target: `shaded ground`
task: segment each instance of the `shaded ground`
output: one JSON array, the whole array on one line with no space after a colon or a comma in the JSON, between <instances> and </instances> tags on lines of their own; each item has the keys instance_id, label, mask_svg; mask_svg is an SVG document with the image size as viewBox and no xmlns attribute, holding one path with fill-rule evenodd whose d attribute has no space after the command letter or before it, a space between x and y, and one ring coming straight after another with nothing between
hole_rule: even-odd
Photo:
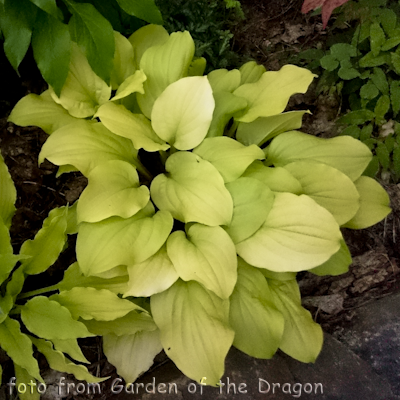
<instances>
[{"instance_id":1,"label":"shaded ground","mask_svg":"<svg viewBox=\"0 0 400 400\"><path fill-rule=\"evenodd\" d=\"M66 174L56 178L57 168L47 161L39 167L37 163L38 155L47 135L37 128L20 128L6 122L7 116L18 99L31 92L40 94L46 86L37 71L31 64L23 62L20 80L1 54L0 59L0 88L0 149L17 188L17 212L13 220L11 232L13 245L16 252L25 240L32 239L41 226L43 220L52 208L74 202L86 184L86 179L78 173ZM312 311L315 318L327 332L341 332L351 323L355 310L371 301L400 291L400 252L398 244L400 209L400 185L385 186L391 197L393 212L386 220L372 228L361 231L345 231L344 234L355 261L347 274L336 277L316 277L308 273L298 274L303 297L304 305ZM242 0L247 19L235 28L235 47L237 51L247 54L270 69L276 70L293 59L294 55L308 46L324 44L330 32L323 31L320 17L303 16L300 12L302 0L258 1ZM338 113L339 105L338 98L316 96L313 86L305 96L297 96L291 101L289 109L310 109L314 114L305 118L303 131L320 136L331 136L335 134L334 121ZM109 375L116 377L115 370L105 359L101 352L99 339L82 341L84 353L92 363L91 372L102 376ZM46 275L41 275L28 282L31 290L39 280L41 287L46 279L50 284L61 278L64 269L74 261L72 242L69 250L65 251L59 261ZM162 354L156 364L156 368L166 361ZM7 363L7 357L2 354L0 360ZM102 398L107 398L107 392L103 391ZM44 360L41 367L47 368Z\"/></svg>"}]
</instances>

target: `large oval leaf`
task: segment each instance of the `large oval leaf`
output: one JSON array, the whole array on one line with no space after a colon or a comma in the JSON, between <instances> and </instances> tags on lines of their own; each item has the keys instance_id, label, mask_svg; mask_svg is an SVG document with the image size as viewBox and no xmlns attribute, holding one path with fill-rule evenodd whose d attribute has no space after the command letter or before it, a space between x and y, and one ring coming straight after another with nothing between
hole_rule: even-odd
<instances>
[{"instance_id":1,"label":"large oval leaf","mask_svg":"<svg viewBox=\"0 0 400 400\"><path fill-rule=\"evenodd\" d=\"M158 175L153 181L150 188L151 197L159 209L169 211L175 219L184 222L197 222L212 226L229 224L232 218L233 206L232 198L224 185L223 179L214 166L192 153L188 152L177 152L168 158L165 166L167 173Z\"/></svg>"},{"instance_id":2,"label":"large oval leaf","mask_svg":"<svg viewBox=\"0 0 400 400\"><path fill-rule=\"evenodd\" d=\"M134 166L124 161L118 160L112 160L100 165L99 165L91 171L88 177L89 183L81 195L78 203L77 210L78 222L97 222L112 216L119 216L123 218L128 218L135 214L146 206L150 198L150 194L148 189L145 185L140 186L138 174Z\"/></svg>"},{"instance_id":3,"label":"large oval leaf","mask_svg":"<svg viewBox=\"0 0 400 400\"><path fill-rule=\"evenodd\" d=\"M190 378L199 382L203 377L207 377L207 384L216 386L224 372L224 361L234 337L234 333L229 326L229 301L220 298L212 292L208 291L196 282L185 282L178 280L171 288L164 292L151 296L151 310L156 324L159 328L161 333L160 338L165 351L181 371Z\"/></svg>"},{"instance_id":4,"label":"large oval leaf","mask_svg":"<svg viewBox=\"0 0 400 400\"><path fill-rule=\"evenodd\" d=\"M193 224L187 231L187 235L182 231L177 231L171 234L167 242L167 249L168 255L180 277L185 281L195 280L222 298L228 298L231 294L236 283L237 275L237 259L235 247L228 234L220 227L210 227L199 224Z\"/></svg>"},{"instance_id":5,"label":"large oval leaf","mask_svg":"<svg viewBox=\"0 0 400 400\"><path fill-rule=\"evenodd\" d=\"M304 160L315 161L329 165L337 169L347 175L353 181L360 177L363 172L367 167L372 158L372 153L365 144L349 136L342 136L329 139L319 138L301 132L293 131L280 134L280 135L274 138L267 150L267 157L268 161L276 166L284 166L292 162Z\"/></svg>"},{"instance_id":6,"label":"large oval leaf","mask_svg":"<svg viewBox=\"0 0 400 400\"><path fill-rule=\"evenodd\" d=\"M225 182L230 182L235 180L240 177L251 163L255 160L261 160L265 158L263 151L257 145L245 146L235 140L228 137L215 137L205 139L199 146L195 148L193 152L205 160L209 161L220 173L224 179Z\"/></svg>"},{"instance_id":7,"label":"large oval leaf","mask_svg":"<svg viewBox=\"0 0 400 400\"><path fill-rule=\"evenodd\" d=\"M11 221L16 209L14 203L15 205L17 195L15 187L10 174L7 167L1 154L0 155L0 217L5 226L9 228L11 224ZM1 250L1 244L0 247Z\"/></svg>"},{"instance_id":8,"label":"large oval leaf","mask_svg":"<svg viewBox=\"0 0 400 400\"><path fill-rule=\"evenodd\" d=\"M196 76L183 78L169 85L157 99L154 103L151 115L151 122L154 130L159 137L177 149L182 150L188 150L192 149L200 144L206 136L211 123L215 104L211 87L206 77L200 77Z\"/></svg>"},{"instance_id":9,"label":"large oval leaf","mask_svg":"<svg viewBox=\"0 0 400 400\"><path fill-rule=\"evenodd\" d=\"M119 265L131 265L142 262L156 253L165 242L172 228L173 220L170 214L166 211L159 211L154 215L154 208L149 206L136 214L132 217L125 219L118 217L112 217L104 221L93 223L82 223L79 230L76 248L78 261L82 270L85 275L97 274L111 269Z\"/></svg>"},{"instance_id":10,"label":"large oval leaf","mask_svg":"<svg viewBox=\"0 0 400 400\"><path fill-rule=\"evenodd\" d=\"M355 186L348 176L344 174L337 169L333 168L328 165L314 162L301 161L286 165L285 168L302 184L303 193L314 199L317 203L327 209L335 218L339 225L342 225L348 221L355 215L359 208L359 195Z\"/></svg>"},{"instance_id":11,"label":"large oval leaf","mask_svg":"<svg viewBox=\"0 0 400 400\"><path fill-rule=\"evenodd\" d=\"M273 206L263 226L252 236L236 245L237 252L245 261L254 266L278 272L297 271L306 270L317 266L328 260L331 256L339 250L342 236L338 225L331 214L309 197L305 195L298 196L288 193L276 193Z\"/></svg>"}]
</instances>

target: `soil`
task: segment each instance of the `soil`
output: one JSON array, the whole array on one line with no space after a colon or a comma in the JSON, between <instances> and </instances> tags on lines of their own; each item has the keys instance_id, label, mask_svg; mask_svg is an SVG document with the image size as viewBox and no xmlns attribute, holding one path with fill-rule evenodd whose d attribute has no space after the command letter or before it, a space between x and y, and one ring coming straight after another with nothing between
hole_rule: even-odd
<instances>
[{"instance_id":1,"label":"soil","mask_svg":"<svg viewBox=\"0 0 400 400\"><path fill-rule=\"evenodd\" d=\"M52 208L74 203L86 184L86 180L80 173L70 173L56 177L57 167L46 161L38 167L37 161L40 150L48 135L36 127L21 128L7 122L7 117L17 101L28 93L41 93L46 86L30 56L22 64L19 78L5 59L4 54L0 54L0 88L0 145L1 151L17 189L17 211L14 217L11 232L13 248L17 251L25 240L32 239L40 228L44 219ZM390 196L393 212L382 222L371 228L360 231L343 230L354 260L349 272L338 277L318 277L308 273L299 273L299 280L305 307L311 310L316 321L322 324L323 328L331 333L346 326L352 318L354 309L370 301L400 291L400 253L398 243L400 208L400 185L393 184L385 186ZM234 29L234 49L264 64L268 70L276 70L288 62L300 51L311 46L320 47L333 32L328 29L323 31L320 16L311 17L300 13L302 0L281 0L277 1L261 0L241 0L247 18ZM289 109L309 109L313 114L305 118L302 131L325 137L337 134L334 121L339 111L339 99L316 94L314 85L306 95L294 96L289 105ZM100 349L99 338L80 341L85 354L92 363L90 372L104 376L111 375L116 378L115 369L107 362ZM73 243L71 238L71 245L61 256L59 261L45 274L30 279L27 283L27 289L32 290L39 280L41 288L46 280L50 286L60 279L64 271L74 260ZM5 354L0 354L5 373L11 376L13 367ZM41 359L41 366L47 375L52 373L46 365L45 360ZM161 354L155 365L165 360ZM108 398L105 390L101 398Z\"/></svg>"}]
</instances>

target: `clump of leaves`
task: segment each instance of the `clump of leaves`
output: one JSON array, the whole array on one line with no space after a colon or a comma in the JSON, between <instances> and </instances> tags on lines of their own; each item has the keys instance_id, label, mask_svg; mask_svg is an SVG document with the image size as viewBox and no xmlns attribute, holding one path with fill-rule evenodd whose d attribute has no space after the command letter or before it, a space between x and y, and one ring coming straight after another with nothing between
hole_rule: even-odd
<instances>
[{"instance_id":1,"label":"clump of leaves","mask_svg":"<svg viewBox=\"0 0 400 400\"><path fill-rule=\"evenodd\" d=\"M28 49L32 44L34 58L43 77L46 81L55 91L59 95L68 74L71 54L71 41L78 44L88 59L91 66L98 76L109 84L111 78L110 74L114 57L115 43L113 30L122 31L127 24L137 25L140 19L152 23L162 24L162 17L153 0L110 0L106 2L95 0L88 0L83 3L70 0L63 0L59 2L52 0L1 0L0 5L0 30L4 39L4 51L9 61L17 73L19 65L26 55Z\"/></svg>"},{"instance_id":2,"label":"clump of leaves","mask_svg":"<svg viewBox=\"0 0 400 400\"><path fill-rule=\"evenodd\" d=\"M125 308L117 305L112 308L118 316L88 317L78 288L55 295L54 300L68 307L72 304L90 332L104 336L104 353L127 383L132 382L152 364L154 356L162 349L188 377L216 386L224 372L225 358L231 345L256 358L271 358L278 348L302 362L313 362L322 348L322 330L302 306L296 276L299 271L309 270L316 274L339 274L347 271L352 259L339 227L362 229L379 221L390 212L388 195L374 179L362 175L373 156L367 146L356 139L346 136L330 139L317 138L298 131L305 111L283 112L292 93L305 93L314 76L310 71L291 65L284 66L280 71L268 71L251 61L237 70L217 69L204 76L205 60L194 58L195 44L188 32L169 33L159 26L149 25L135 32L131 37L117 41L119 57L115 60L113 73L119 80L115 91L94 73L78 48L73 48L72 71L59 97L51 88L39 96L31 94L22 99L11 113L10 120L19 125L38 125L50 135L40 152L40 162L46 158L60 167L59 173L77 169L88 178L89 183L77 203L78 235L76 249L78 263L66 271L66 279L77 274L86 282L100 277L113 288L113 279L125 279L127 284L116 289L125 301L143 307L142 312L125 313ZM103 305L108 299L98 298L96 304Z\"/></svg>"},{"instance_id":3,"label":"clump of leaves","mask_svg":"<svg viewBox=\"0 0 400 400\"><path fill-rule=\"evenodd\" d=\"M230 29L241 20L244 19L244 14L241 8L239 1L225 0L201 0L194 2L190 0L165 0L157 2L164 18L164 26L169 32L190 30L196 46L195 56L200 57L205 57L208 62L208 71L218 68L236 67L239 63L239 57L232 49L232 44L233 34Z\"/></svg>"}]
</instances>

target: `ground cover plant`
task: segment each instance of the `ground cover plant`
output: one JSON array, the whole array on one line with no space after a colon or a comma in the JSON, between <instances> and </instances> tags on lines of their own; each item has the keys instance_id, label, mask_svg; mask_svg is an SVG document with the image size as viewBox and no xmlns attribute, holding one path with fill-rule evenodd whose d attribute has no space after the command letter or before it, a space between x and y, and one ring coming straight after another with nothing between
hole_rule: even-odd
<instances>
[{"instance_id":1,"label":"ground cover plant","mask_svg":"<svg viewBox=\"0 0 400 400\"><path fill-rule=\"evenodd\" d=\"M78 47L72 47L70 72L59 97L51 87L40 95L29 94L16 105L8 120L22 126L37 125L49 134L38 161L46 159L59 166L59 174L78 169L90 181L76 205L77 231L77 262L69 267L61 284L40 290L58 290L49 299L69 309L74 320L83 323L90 333L103 336L104 353L127 383L132 382L152 364L154 356L163 349L183 373L199 382L216 386L223 373L226 354L232 345L253 357L271 358L278 348L302 362L314 362L322 346L322 330L302 306L296 276L299 271L336 275L346 271L352 260L339 228L361 229L377 223L390 212L388 195L374 179L363 175L373 156L367 146L354 138L346 136L330 139L317 138L298 131L304 111L284 112L291 94L305 92L314 77L310 71L290 64L277 71L269 71L253 62L246 63L238 70L217 69L204 76L205 60L194 57L195 45L188 31L168 34L161 26L149 25L137 31L128 39L122 37L116 42L119 57L112 72L118 78L115 90L96 75ZM117 294L112 316L108 308L112 294ZM66 282L74 282L75 288L68 287Z\"/></svg>"}]
</instances>

